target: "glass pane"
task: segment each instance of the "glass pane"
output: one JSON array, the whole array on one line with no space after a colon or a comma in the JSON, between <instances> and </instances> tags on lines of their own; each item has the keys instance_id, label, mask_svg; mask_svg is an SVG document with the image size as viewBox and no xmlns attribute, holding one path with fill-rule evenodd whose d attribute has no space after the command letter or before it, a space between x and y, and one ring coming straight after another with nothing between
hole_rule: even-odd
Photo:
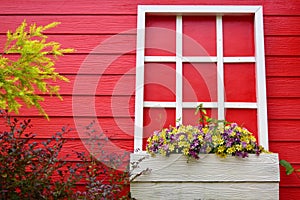
<instances>
[{"instance_id":1,"label":"glass pane","mask_svg":"<svg viewBox=\"0 0 300 200\"><path fill-rule=\"evenodd\" d=\"M224 16L223 19L223 32L224 52L224 56L254 56L255 49L254 48L254 16L250 15L248 16Z\"/></svg>"},{"instance_id":2,"label":"glass pane","mask_svg":"<svg viewBox=\"0 0 300 200\"><path fill-rule=\"evenodd\" d=\"M145 63L145 67L144 92L144 101L176 101L176 68L175 63Z\"/></svg>"},{"instance_id":3,"label":"glass pane","mask_svg":"<svg viewBox=\"0 0 300 200\"><path fill-rule=\"evenodd\" d=\"M183 16L183 55L186 56L216 56L216 17L214 16Z\"/></svg>"},{"instance_id":4,"label":"glass pane","mask_svg":"<svg viewBox=\"0 0 300 200\"><path fill-rule=\"evenodd\" d=\"M253 63L238 63L233 64L225 64L224 67L224 73L225 93L225 101L230 102L256 102L256 91L255 70L255 64Z\"/></svg>"},{"instance_id":5,"label":"glass pane","mask_svg":"<svg viewBox=\"0 0 300 200\"><path fill-rule=\"evenodd\" d=\"M172 56L176 55L176 16L147 16L146 18L145 47L145 55L148 56Z\"/></svg>"},{"instance_id":6,"label":"glass pane","mask_svg":"<svg viewBox=\"0 0 300 200\"><path fill-rule=\"evenodd\" d=\"M213 102L217 101L217 68L215 63L184 63L183 66L183 102Z\"/></svg>"}]
</instances>

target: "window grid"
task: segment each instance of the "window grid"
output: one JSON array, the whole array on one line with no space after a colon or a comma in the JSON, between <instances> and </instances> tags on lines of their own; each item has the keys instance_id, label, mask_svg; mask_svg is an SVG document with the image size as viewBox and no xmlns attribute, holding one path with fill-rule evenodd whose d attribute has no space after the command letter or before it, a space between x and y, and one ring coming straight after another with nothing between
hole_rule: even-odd
<instances>
[{"instance_id":1,"label":"window grid","mask_svg":"<svg viewBox=\"0 0 300 200\"><path fill-rule=\"evenodd\" d=\"M176 119L181 119L177 122L182 123L182 108L194 108L201 103L206 108L218 108L218 119L225 119L224 112L226 108L234 108L238 109L242 108L253 109L257 109L258 138L261 145L268 149L268 139L267 118L265 76L264 51L262 13L262 6L138 6L138 13L137 48L136 75L136 96L135 107L134 148L141 150L143 145L143 108L147 107L152 108L176 108ZM217 56L182 56L182 37L183 33L182 29L182 15L186 14L214 14L216 18L217 50ZM217 64L217 88L218 102L183 102L182 103L183 79L182 67L184 62L209 62ZM236 14L249 13L254 14L255 55L255 57L223 57L223 37L222 14ZM176 15L176 56L145 56L145 23L146 13L151 13L156 14L167 13L172 15ZM144 101L144 62L176 62L176 102L162 102ZM255 63L256 73L256 103L248 102L224 102L224 63Z\"/></svg>"}]
</instances>

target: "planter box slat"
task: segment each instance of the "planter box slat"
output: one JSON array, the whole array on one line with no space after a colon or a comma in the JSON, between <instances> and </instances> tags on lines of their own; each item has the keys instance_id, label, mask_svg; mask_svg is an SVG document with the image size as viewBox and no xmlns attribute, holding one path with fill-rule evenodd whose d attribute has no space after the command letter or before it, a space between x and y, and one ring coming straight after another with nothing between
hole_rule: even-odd
<instances>
[{"instance_id":1,"label":"planter box slat","mask_svg":"<svg viewBox=\"0 0 300 200\"><path fill-rule=\"evenodd\" d=\"M169 200L180 199L202 200L207 199L239 199L237 200L245 199L250 200L265 199L273 200L278 199L278 187L276 184L264 183L189 183L165 183L131 183L131 194L134 198L144 200L171 199Z\"/></svg>"}]
</instances>

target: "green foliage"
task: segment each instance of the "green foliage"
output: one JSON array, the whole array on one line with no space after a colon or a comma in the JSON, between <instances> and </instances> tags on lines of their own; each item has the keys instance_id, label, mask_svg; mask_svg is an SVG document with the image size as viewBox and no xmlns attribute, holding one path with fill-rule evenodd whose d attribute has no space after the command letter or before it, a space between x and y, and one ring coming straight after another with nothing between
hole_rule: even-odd
<instances>
[{"instance_id":1,"label":"green foliage","mask_svg":"<svg viewBox=\"0 0 300 200\"><path fill-rule=\"evenodd\" d=\"M20 121L15 118L11 119L6 113L2 113L8 129L0 132L0 199L63 199L69 196L73 193L72 189L77 181L81 178L81 174L76 169L80 166L78 165L73 166L72 163L65 162L64 159L59 157L59 153L67 140L62 136L69 131L64 128L54 136L52 138L42 142L34 141L35 135L29 132L28 130L31 126L30 120L26 120Z\"/></svg>"},{"instance_id":2,"label":"green foliage","mask_svg":"<svg viewBox=\"0 0 300 200\"><path fill-rule=\"evenodd\" d=\"M58 42L47 42L47 37L43 32L58 25L58 22L54 22L45 26L38 26L34 23L28 27L25 21L13 32L7 31L7 41L4 50L4 55L0 55L0 108L18 113L21 106L21 101L29 107L35 106L39 111L39 112L47 117L47 115L40 103L44 98L40 95L38 93L54 95L61 99L59 92L59 86L57 85L50 84L50 81L54 82L58 80L67 81L69 80L65 77L56 72L54 67L57 57L61 56L65 53L69 53L75 51L72 49L63 49Z\"/></svg>"},{"instance_id":3,"label":"green foliage","mask_svg":"<svg viewBox=\"0 0 300 200\"><path fill-rule=\"evenodd\" d=\"M97 132L92 129L86 131L92 133L90 142L97 141L96 147L100 155L85 154L82 152L73 152L79 160L67 163L66 159L69 155L62 156L61 152L68 140L64 136L72 130L63 128L51 138L44 141L40 139L35 139L36 135L30 132L31 120L26 120L20 121L16 118L10 118L6 112L0 111L3 117L4 122L3 127L7 127L7 130L0 130L0 199L50 199L83 199L87 200L92 199L129 199L126 188L123 187L129 183L129 171L117 171L118 166L123 165L129 165L128 156L109 152L105 152L104 147L108 139L101 137L97 137L102 134ZM85 191L76 191L76 186L79 182L83 184L83 180L87 185Z\"/></svg>"},{"instance_id":4,"label":"green foliage","mask_svg":"<svg viewBox=\"0 0 300 200\"><path fill-rule=\"evenodd\" d=\"M288 175L292 174L295 170L291 164L285 160L280 160L279 164L285 168L286 172L287 176Z\"/></svg>"}]
</instances>

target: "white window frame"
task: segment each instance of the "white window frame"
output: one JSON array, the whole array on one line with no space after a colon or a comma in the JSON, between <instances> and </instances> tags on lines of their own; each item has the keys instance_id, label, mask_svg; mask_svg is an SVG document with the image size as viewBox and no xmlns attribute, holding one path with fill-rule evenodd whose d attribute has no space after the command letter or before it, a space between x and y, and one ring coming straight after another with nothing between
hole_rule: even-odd
<instances>
[{"instance_id":1,"label":"white window frame","mask_svg":"<svg viewBox=\"0 0 300 200\"><path fill-rule=\"evenodd\" d=\"M204 108L218 108L218 119L224 119L224 111L226 108L253 109L257 109L258 138L260 145L263 145L268 151L268 131L267 112L265 66L264 43L263 20L263 11L262 6L196 6L142 5L138 5L137 35L136 64L135 124L134 131L134 150L138 149L142 150L143 142L143 117L144 107L157 108L176 108L176 119L182 119L182 108L193 108L202 103ZM217 56L197 57L182 57L182 15L216 15L217 52ZM217 73L221 78L217 79L218 98L216 102L182 102L182 66L184 62L209 62L216 63L217 67ZM223 57L223 39L222 16L227 14L254 14L254 33L255 53L255 57ZM146 14L159 14L176 16L176 56L145 56L145 24ZM176 63L176 102L170 102L144 101L144 70L145 62L172 62ZM256 83L256 102L224 102L224 63L255 63Z\"/></svg>"}]
</instances>

